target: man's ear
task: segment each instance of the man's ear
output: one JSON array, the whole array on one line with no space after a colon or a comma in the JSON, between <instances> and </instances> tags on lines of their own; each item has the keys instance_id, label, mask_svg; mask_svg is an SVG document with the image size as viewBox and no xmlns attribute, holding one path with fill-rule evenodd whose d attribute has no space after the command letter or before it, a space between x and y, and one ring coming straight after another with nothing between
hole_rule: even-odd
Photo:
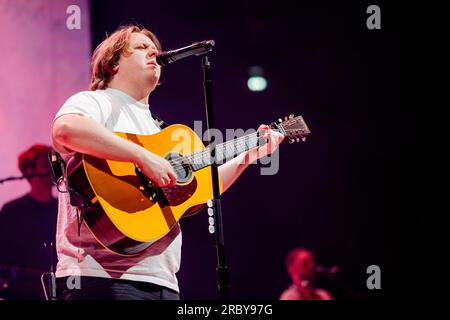
<instances>
[{"instance_id":1,"label":"man's ear","mask_svg":"<svg viewBox=\"0 0 450 320\"><path fill-rule=\"evenodd\" d=\"M113 67L113 71L115 75L117 73L119 69L119 65L117 65Z\"/></svg>"}]
</instances>

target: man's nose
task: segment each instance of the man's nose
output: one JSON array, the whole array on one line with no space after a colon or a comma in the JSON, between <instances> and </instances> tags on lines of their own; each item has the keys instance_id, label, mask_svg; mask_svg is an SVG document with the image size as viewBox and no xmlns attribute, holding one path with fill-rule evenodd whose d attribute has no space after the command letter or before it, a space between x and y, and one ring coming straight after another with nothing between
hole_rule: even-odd
<instances>
[{"instance_id":1,"label":"man's nose","mask_svg":"<svg viewBox=\"0 0 450 320\"><path fill-rule=\"evenodd\" d=\"M154 49L149 49L148 54L147 52L147 57L151 58L152 57L157 55L158 54L158 50Z\"/></svg>"}]
</instances>

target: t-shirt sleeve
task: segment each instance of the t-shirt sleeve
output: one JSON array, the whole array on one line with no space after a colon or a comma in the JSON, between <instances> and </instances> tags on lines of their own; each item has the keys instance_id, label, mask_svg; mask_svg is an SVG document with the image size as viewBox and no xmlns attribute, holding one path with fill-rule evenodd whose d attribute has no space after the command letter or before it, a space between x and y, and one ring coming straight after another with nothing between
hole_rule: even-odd
<instances>
[{"instance_id":1,"label":"t-shirt sleeve","mask_svg":"<svg viewBox=\"0 0 450 320\"><path fill-rule=\"evenodd\" d=\"M92 91L84 91L76 94L70 97L63 105L54 117L52 125L60 117L67 114L77 114L88 117L101 124L105 125L108 118L111 112L110 104L109 106L108 103L102 103L98 94L96 94ZM62 145L58 144L52 138L52 144L55 150L63 154L74 154L74 151L67 148Z\"/></svg>"},{"instance_id":2,"label":"t-shirt sleeve","mask_svg":"<svg viewBox=\"0 0 450 320\"><path fill-rule=\"evenodd\" d=\"M76 94L70 97L63 105L55 116L54 121L61 116L67 114L79 114L91 118L99 123L104 125L106 121L104 113L107 110L103 110L100 106L100 102L94 97L92 92L88 91L84 91Z\"/></svg>"}]
</instances>

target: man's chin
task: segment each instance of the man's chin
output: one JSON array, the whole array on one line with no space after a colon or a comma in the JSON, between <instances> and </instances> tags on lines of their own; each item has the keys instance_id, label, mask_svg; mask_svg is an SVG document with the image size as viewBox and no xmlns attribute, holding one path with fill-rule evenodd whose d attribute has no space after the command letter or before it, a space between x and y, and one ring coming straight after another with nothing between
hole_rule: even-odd
<instances>
[{"instance_id":1,"label":"man's chin","mask_svg":"<svg viewBox=\"0 0 450 320\"><path fill-rule=\"evenodd\" d=\"M159 77L149 77L146 82L147 84L148 89L149 87L150 92L151 92L155 89L158 84L159 80Z\"/></svg>"}]
</instances>

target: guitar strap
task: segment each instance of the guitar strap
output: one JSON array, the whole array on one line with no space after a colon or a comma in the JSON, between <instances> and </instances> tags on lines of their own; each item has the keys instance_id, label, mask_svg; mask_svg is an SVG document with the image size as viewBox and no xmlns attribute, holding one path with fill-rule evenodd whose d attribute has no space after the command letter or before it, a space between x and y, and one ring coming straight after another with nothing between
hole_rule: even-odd
<instances>
[{"instance_id":1,"label":"guitar strap","mask_svg":"<svg viewBox=\"0 0 450 320\"><path fill-rule=\"evenodd\" d=\"M152 116L154 120L154 122L158 128L162 130L163 129L169 126L169 124L167 123L159 117L156 115L152 113Z\"/></svg>"},{"instance_id":2,"label":"guitar strap","mask_svg":"<svg viewBox=\"0 0 450 320\"><path fill-rule=\"evenodd\" d=\"M60 153L53 148L52 148L48 155L48 159L50 163L51 167L51 175L53 183L56 185L58 192L63 193L69 193L70 204L75 207L77 211L78 225L78 235L80 235L80 230L81 224L83 220L84 212L91 204L88 198L74 189L68 185L67 178L66 163Z\"/></svg>"}]
</instances>

